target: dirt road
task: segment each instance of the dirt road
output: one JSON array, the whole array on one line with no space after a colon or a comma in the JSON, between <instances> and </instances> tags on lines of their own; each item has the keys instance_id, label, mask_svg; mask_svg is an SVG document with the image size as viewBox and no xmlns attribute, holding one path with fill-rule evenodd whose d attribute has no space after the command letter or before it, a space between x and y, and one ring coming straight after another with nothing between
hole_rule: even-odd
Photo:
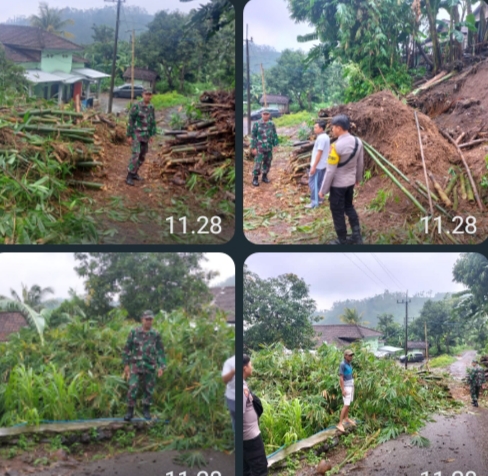
<instances>
[{"instance_id":1,"label":"dirt road","mask_svg":"<svg viewBox=\"0 0 488 476\"><path fill-rule=\"evenodd\" d=\"M35 467L12 469L13 468L0 469L0 476L23 476L27 475L44 476L133 476L139 474L146 476L164 476L168 474L183 474L187 476L211 476L233 476L235 472L235 456L215 451L206 451L202 452L208 465L200 469L196 467L192 468L176 464L172 461L179 453L175 451L163 451L148 453L131 453L118 455L111 459L101 460L89 463L72 460L55 463L48 468Z\"/></svg>"}]
</instances>

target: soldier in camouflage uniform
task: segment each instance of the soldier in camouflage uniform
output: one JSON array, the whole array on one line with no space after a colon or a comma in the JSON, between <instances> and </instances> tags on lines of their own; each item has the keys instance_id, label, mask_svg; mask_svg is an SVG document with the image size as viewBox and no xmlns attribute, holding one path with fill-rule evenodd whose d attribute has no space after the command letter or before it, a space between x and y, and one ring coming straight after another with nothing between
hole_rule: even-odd
<instances>
[{"instance_id":1,"label":"soldier in camouflage uniform","mask_svg":"<svg viewBox=\"0 0 488 476\"><path fill-rule=\"evenodd\" d=\"M472 401L473 406L478 407L478 400L479 394L486 380L485 376L485 372L483 368L479 366L477 360L472 360L472 367L467 369L467 380L470 386L470 390Z\"/></svg>"},{"instance_id":2,"label":"soldier in camouflage uniform","mask_svg":"<svg viewBox=\"0 0 488 476\"><path fill-rule=\"evenodd\" d=\"M132 330L129 335L123 354L124 372L125 377L129 379L128 402L128 411L123 420L129 421L133 418L137 395L139 387L142 387L144 396L143 401L143 414L145 419L151 420L150 409L153 393L156 381L156 376L161 377L166 367L164 349L160 334L156 331L151 329L154 317L152 311L145 311L142 316L142 326Z\"/></svg>"},{"instance_id":3,"label":"soldier in camouflage uniform","mask_svg":"<svg viewBox=\"0 0 488 476\"><path fill-rule=\"evenodd\" d=\"M152 95L152 91L148 90L144 90L143 97L143 101L137 103L133 105L129 113L127 133L128 141L132 148L132 155L129 162L126 183L134 187L134 180L143 180L138 174L139 169L143 163L147 154L152 137L156 135L156 124L154 107L151 103Z\"/></svg>"},{"instance_id":4,"label":"soldier in camouflage uniform","mask_svg":"<svg viewBox=\"0 0 488 476\"><path fill-rule=\"evenodd\" d=\"M255 186L259 186L259 182L258 178L262 167L262 181L265 183L270 183L267 175L271 166L273 148L278 145L278 138L275 125L270 119L270 110L264 109L262 113L262 119L258 121L253 125L252 132L251 149L252 153L255 157L254 162L253 180L252 184Z\"/></svg>"}]
</instances>

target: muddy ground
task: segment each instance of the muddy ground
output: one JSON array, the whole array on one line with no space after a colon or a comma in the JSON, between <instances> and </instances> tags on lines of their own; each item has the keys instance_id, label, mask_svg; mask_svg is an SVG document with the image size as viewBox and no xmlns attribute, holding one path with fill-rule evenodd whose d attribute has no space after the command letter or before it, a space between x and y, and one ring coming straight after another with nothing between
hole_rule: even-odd
<instances>
[{"instance_id":1,"label":"muddy ground","mask_svg":"<svg viewBox=\"0 0 488 476\"><path fill-rule=\"evenodd\" d=\"M60 457L55 455L49 457L49 466L40 464L36 465L31 465L18 461L0 461L0 476L24 476L28 475L43 476L133 476L139 474L147 476L163 476L173 471L175 475L183 473L187 476L203 476L213 474L217 476L235 476L235 461L234 454L228 454L211 450L201 451L208 465L201 468L177 464L173 460L181 454L175 451L167 451L142 453L130 452L118 454L107 459L98 459L104 455L91 454L92 462L89 458L90 454L83 460L73 458L66 455Z\"/></svg>"},{"instance_id":2,"label":"muddy ground","mask_svg":"<svg viewBox=\"0 0 488 476\"><path fill-rule=\"evenodd\" d=\"M478 244L488 237L488 189L479 187L487 171L488 139L488 86L482 86L480 100L471 101L470 97L477 95L476 83L485 85L488 62L480 65L469 74L465 74L462 81L455 79L442 85L442 100L453 97L443 91L447 88L457 88L456 97L442 114L427 107L428 99L417 97L417 106L432 116L418 113L427 168L443 188L447 187L452 172L460 167L465 172L457 151L438 129L444 130L456 138L464 131L466 140L482 140L478 145L462 149L486 208L482 213L474 201L459 199L459 207L450 214L462 217L464 224L469 217L476 219L476 231L468 234L464 227L456 228L459 222L441 214L442 231L441 237L434 226L429 226L425 233L424 215L366 154L365 159L365 178L360 186L356 187L354 203L360 219L364 242L370 244ZM303 207L310 202L306 175L292 180L288 167L292 150L291 142L298 140L298 127L278 128L278 134L291 144L277 146L269 176L271 183L255 187L251 185L253 163L247 159L244 164L244 228L247 239L256 244L293 244L298 243L325 244L336 238L327 201L319 208L308 210ZM336 107L322 112L328 117L341 113L348 113L354 124L353 132L374 147L410 178L411 182L425 182L413 109L388 93L381 92L355 103ZM428 211L428 202L416 192L414 194ZM435 97L437 89L424 93ZM408 188L412 193L413 189L409 184ZM471 117L471 127L467 125ZM441 215L437 210L435 216Z\"/></svg>"},{"instance_id":3,"label":"muddy ground","mask_svg":"<svg viewBox=\"0 0 488 476\"><path fill-rule=\"evenodd\" d=\"M184 242L189 243L226 243L234 234L234 218L221 208L228 202L223 192L210 197L205 196L205 189L189 191L184 182L178 184L162 178L160 172L160 159L158 155L164 140L159 134L151 143L146 161L139 171L144 180L131 187L125 184L128 162L131 155L131 148L127 143L119 144L105 143L104 166L102 170L81 174L76 178L87 181L104 182L103 190L83 190L92 201L93 217L101 234L101 243L110 244L151 244ZM198 218L203 216L209 219L217 215L221 220L222 230L221 234L197 234L203 224ZM180 109L176 107L157 112L158 129L170 129L169 123L171 116ZM182 233L182 224L177 220L187 216L187 234ZM174 234L170 234L170 216L174 219ZM117 103L128 103L123 99L116 99Z\"/></svg>"},{"instance_id":4,"label":"muddy ground","mask_svg":"<svg viewBox=\"0 0 488 476\"><path fill-rule=\"evenodd\" d=\"M465 377L467 368L476 354L476 351L467 351L458 356L458 361L447 368L453 378L449 384L452 396L463 405L461 409L450 414L432 415L432 420L418 433L429 440L429 446L423 447L415 446L412 442L412 436L402 435L398 438L384 443L369 451L363 459L354 464L347 464L336 474L345 475L368 476L419 476L428 471L430 476L437 472L442 475L461 476L460 471L462 475L479 476L488 474L488 391L480 401L480 408L471 407L469 389L460 381ZM334 466L342 462L346 456L346 450L340 445L326 455L326 460ZM315 466L304 463L295 471L298 476L314 476L318 474ZM271 474L276 475L287 474L281 469L273 469ZM475 472L469 475L469 471Z\"/></svg>"}]
</instances>

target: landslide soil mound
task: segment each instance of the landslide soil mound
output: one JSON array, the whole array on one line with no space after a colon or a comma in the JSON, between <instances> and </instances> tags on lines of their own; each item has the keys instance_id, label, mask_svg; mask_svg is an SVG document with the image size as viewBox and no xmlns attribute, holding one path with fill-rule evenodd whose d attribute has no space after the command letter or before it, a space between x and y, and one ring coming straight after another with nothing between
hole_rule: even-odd
<instances>
[{"instance_id":1,"label":"landslide soil mound","mask_svg":"<svg viewBox=\"0 0 488 476\"><path fill-rule=\"evenodd\" d=\"M359 102L342 105L320 111L319 116L324 117L331 117L338 114L348 114L353 124L352 132L371 145L408 176L416 176L423 173L421 155L415 118L413 109L399 100L390 91L381 91L365 98ZM451 163L459 163L459 158L455 148L440 133L437 126L429 117L422 113L418 114L424 153L428 170L435 175L445 176ZM366 168L372 168L371 159L365 155Z\"/></svg>"},{"instance_id":2,"label":"landslide soil mound","mask_svg":"<svg viewBox=\"0 0 488 476\"><path fill-rule=\"evenodd\" d=\"M462 132L466 133L462 142L484 137L488 131L488 59L475 65L468 70L447 81L440 84L425 92L418 97L413 105L417 106L421 111L434 119L439 128L450 132L454 137L458 137Z\"/></svg>"}]
</instances>

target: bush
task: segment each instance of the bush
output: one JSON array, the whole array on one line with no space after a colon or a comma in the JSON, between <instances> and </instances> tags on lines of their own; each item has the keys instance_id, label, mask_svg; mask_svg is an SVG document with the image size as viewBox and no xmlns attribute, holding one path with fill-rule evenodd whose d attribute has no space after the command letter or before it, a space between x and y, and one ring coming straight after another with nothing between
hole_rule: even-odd
<instances>
[{"instance_id":1,"label":"bush","mask_svg":"<svg viewBox=\"0 0 488 476\"><path fill-rule=\"evenodd\" d=\"M280 117L272 120L277 127L291 127L299 125L304 123L308 126L313 126L313 123L316 118L316 115L307 111L301 111L301 112L290 114L286 114Z\"/></svg>"},{"instance_id":2,"label":"bush","mask_svg":"<svg viewBox=\"0 0 488 476\"><path fill-rule=\"evenodd\" d=\"M457 361L458 360L454 357L449 355L441 355L430 360L429 365L431 368L435 368L446 367Z\"/></svg>"},{"instance_id":3,"label":"bush","mask_svg":"<svg viewBox=\"0 0 488 476\"><path fill-rule=\"evenodd\" d=\"M162 94L157 94L153 96L152 103L157 111L166 108L182 105L189 104L189 100L186 96L181 95L175 91Z\"/></svg>"},{"instance_id":4,"label":"bush","mask_svg":"<svg viewBox=\"0 0 488 476\"><path fill-rule=\"evenodd\" d=\"M264 349L251 355L254 371L248 386L262 399L264 412L260 419L260 427L268 453L299 439L311 436L327 427L336 425L343 405L338 376L338 368L342 358L342 352L334 347L324 345L315 353L295 351L290 355L285 355L283 345L279 344ZM355 347L354 366L357 398L351 409L352 417L361 420L356 432L362 437L381 429L379 441L385 441L401 433L416 433L432 412L453 405L447 398L447 392L435 381L422 381L414 371L406 371L393 360L379 360L369 351ZM321 395L326 390L326 399Z\"/></svg>"}]
</instances>

